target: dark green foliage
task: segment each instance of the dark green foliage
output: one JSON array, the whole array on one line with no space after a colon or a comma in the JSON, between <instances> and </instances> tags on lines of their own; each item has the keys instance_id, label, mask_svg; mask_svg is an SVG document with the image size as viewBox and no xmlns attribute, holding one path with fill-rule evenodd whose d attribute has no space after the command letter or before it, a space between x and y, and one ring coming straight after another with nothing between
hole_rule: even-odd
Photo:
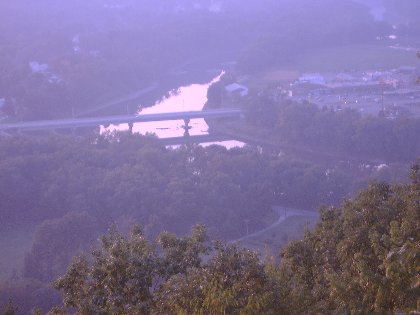
<instances>
[{"instance_id":1,"label":"dark green foliage","mask_svg":"<svg viewBox=\"0 0 420 315\"><path fill-rule=\"evenodd\" d=\"M300 314L308 313L323 314L381 314L416 311L419 289L418 282L420 210L419 165L413 167L412 183L404 185L373 184L363 191L353 200L345 202L341 208L321 208L321 220L314 231L308 231L303 240L294 242L282 251L280 265L275 264L272 259L262 260L255 252L216 242L212 249L205 242L205 230L201 227L194 228L192 236L180 239L165 233L159 237L158 242L162 248L162 254L152 251L138 231L127 239L113 232L102 240L102 249L94 257L93 265L84 259L75 261L65 276L58 281L57 285L65 294L64 305L75 307L81 315L89 312L122 313L129 314L141 311L145 314ZM136 282L136 291L131 291L125 286ZM148 263L136 261L145 255L149 258ZM201 259L203 253L211 253L206 260ZM135 251L131 248L137 244L144 244ZM154 276L161 280L151 281ZM153 286L153 291L146 290ZM104 301L100 305L96 301Z\"/></svg>"},{"instance_id":2,"label":"dark green foliage","mask_svg":"<svg viewBox=\"0 0 420 315\"><path fill-rule=\"evenodd\" d=\"M189 237L178 238L174 235L166 233L160 235L156 243L151 243L147 241L139 228L135 227L127 238L113 229L101 239L101 247L93 252L90 258L79 257L75 259L64 276L58 279L54 285L63 293L63 307L52 310L51 314L65 314L73 308L77 314L251 314L259 313L273 314L273 294L269 291L270 281L266 274L263 264L256 253L230 245L216 243L213 249L206 241L206 230L201 226L196 226ZM211 255L203 261L203 254Z\"/></svg>"},{"instance_id":3,"label":"dark green foliage","mask_svg":"<svg viewBox=\"0 0 420 315\"><path fill-rule=\"evenodd\" d=\"M70 212L79 211L85 212L95 220L99 229L115 221L122 227L134 222L142 222L148 235L156 236L163 229L183 235L194 223L201 222L208 226L210 235L226 238L235 238L245 233L243 220L254 217L252 230L262 226L264 218L271 214L271 204L276 203L287 203L296 207L314 208L321 203L336 203L351 189L349 179L337 173L330 178L325 177L325 169L301 162L294 162L290 159L263 155L250 148L228 150L215 146L206 148L198 147L174 150L164 148L154 138L122 133L87 139L79 139L63 137L27 138L17 136L0 139L0 200L0 211L3 224L27 224L33 226L46 220L61 218ZM302 191L298 188L304 184L311 190ZM334 179L349 189L340 189Z\"/></svg>"},{"instance_id":4,"label":"dark green foliage","mask_svg":"<svg viewBox=\"0 0 420 315\"><path fill-rule=\"evenodd\" d=\"M336 203L348 192L351 183L347 177L336 173L327 179L324 168L282 157L264 155L249 147L229 150L219 146L170 149L163 147L152 137L120 133L89 138L53 137L28 137L18 136L0 139L0 215L3 224L11 229L16 226L35 232L32 244L21 270L15 259L5 257L17 272L17 277L24 276L16 284L6 283L0 287L0 303L5 303L10 295L22 311L28 313L34 305L41 306L45 310L56 298L46 288L46 284L63 272L73 256L80 251L90 248L95 239L114 221L125 233L133 223L143 223L145 235L153 239L163 230L180 235L185 235L189 228L198 222L204 223L208 228L210 236L228 239L238 238L246 233L261 229L273 220L272 205L278 203L311 209L321 202ZM186 272L186 263L197 267L196 253L203 253L205 248L191 246L189 251L183 252L194 239L186 238L176 239L169 234L163 234L160 239L163 253L175 261L165 270L173 270L164 277L170 278L173 273ZM195 238L202 237L198 229ZM43 288L37 293L33 288ZM298 190L303 185L306 190Z\"/></svg>"},{"instance_id":5,"label":"dark green foliage","mask_svg":"<svg viewBox=\"0 0 420 315\"><path fill-rule=\"evenodd\" d=\"M223 86L221 82L219 82L221 81L214 83L208 88L207 95L207 103L206 105L211 108L217 108L221 106L223 93Z\"/></svg>"},{"instance_id":6,"label":"dark green foliage","mask_svg":"<svg viewBox=\"0 0 420 315\"><path fill-rule=\"evenodd\" d=\"M193 230L190 237L179 239L173 235L166 233L160 236L158 241L164 253L159 255L155 245L148 242L140 228L135 226L129 236L125 237L112 228L109 233L101 239L101 247L93 252L91 258L78 257L73 262L64 276L57 280L55 284L56 288L64 293L64 309L73 308L80 314L150 314L154 304L153 297L154 292L162 280L170 277L175 274L184 273L187 269L201 266L201 255L209 249L205 244L206 238L206 231L201 227L197 226Z\"/></svg>"},{"instance_id":7,"label":"dark green foliage","mask_svg":"<svg viewBox=\"0 0 420 315\"><path fill-rule=\"evenodd\" d=\"M92 252L92 262L82 257L76 258L69 268L66 274L56 282L55 287L64 293L64 307L69 308L75 308L79 314L147 314L151 306L151 288L159 265L153 248L148 242L139 228L134 228L128 238L121 235L113 229L101 239L101 248Z\"/></svg>"},{"instance_id":8,"label":"dark green foliage","mask_svg":"<svg viewBox=\"0 0 420 315\"><path fill-rule=\"evenodd\" d=\"M3 314L6 315L16 315L16 313L18 309L16 306L15 307L10 299L5 307L4 312Z\"/></svg>"},{"instance_id":9,"label":"dark green foliage","mask_svg":"<svg viewBox=\"0 0 420 315\"><path fill-rule=\"evenodd\" d=\"M313 232L308 232L303 241L294 242L282 252L282 268L290 289L287 300L296 307L298 314L308 308L320 313L382 314L392 312L416 310L419 295L418 276L419 252L420 192L418 184L414 179L411 185L392 186L385 184L374 184L360 193L355 200L346 202L341 208L324 209L321 213L321 221ZM414 178L418 175L418 165L413 168Z\"/></svg>"},{"instance_id":10,"label":"dark green foliage","mask_svg":"<svg viewBox=\"0 0 420 315\"><path fill-rule=\"evenodd\" d=\"M72 258L80 251L87 250L89 245L94 241L101 228L95 223L94 218L85 213L69 213L62 218L53 220L47 220L40 225L35 233L34 239L31 251L26 256L23 271L23 275L28 278L33 278L45 282L50 282L55 279L65 271Z\"/></svg>"},{"instance_id":11,"label":"dark green foliage","mask_svg":"<svg viewBox=\"0 0 420 315\"><path fill-rule=\"evenodd\" d=\"M23 315L30 314L31 310L38 306L42 307L44 313L49 309L60 302L60 294L49 284L43 283L37 280L29 279L19 279L15 278L8 281L3 281L0 284L0 312L2 312L4 307L9 299L13 300L13 304L17 310L14 315Z\"/></svg>"},{"instance_id":12,"label":"dark green foliage","mask_svg":"<svg viewBox=\"0 0 420 315\"><path fill-rule=\"evenodd\" d=\"M268 289L268 279L264 271L264 267L257 255L253 252L230 245L217 244L211 259L204 265L189 269L182 274L177 274L170 278L156 293L156 309L152 314L165 314L170 313L179 314L266 314L269 310L270 293Z\"/></svg>"},{"instance_id":13,"label":"dark green foliage","mask_svg":"<svg viewBox=\"0 0 420 315\"><path fill-rule=\"evenodd\" d=\"M205 227L201 225L197 225L192 228L191 236L181 238L177 238L176 235L166 232L161 233L157 238L157 242L162 251L163 257L160 274L161 273L162 278L167 279L174 275L186 273L189 268L198 268L201 264L201 256L209 253L209 248L206 244L207 239L207 235Z\"/></svg>"},{"instance_id":14,"label":"dark green foliage","mask_svg":"<svg viewBox=\"0 0 420 315\"><path fill-rule=\"evenodd\" d=\"M42 310L39 308L34 308L31 313L31 315L42 315Z\"/></svg>"},{"instance_id":15,"label":"dark green foliage","mask_svg":"<svg viewBox=\"0 0 420 315\"><path fill-rule=\"evenodd\" d=\"M190 236L179 238L167 232L161 234L155 243L148 241L139 227L135 226L129 236L125 236L112 227L109 233L102 238L100 245L90 256L75 258L64 275L55 282L55 286L63 295L63 305L52 309L49 314L106 314L301 314L382 314L407 313L418 310L419 284L418 280L420 211L420 168L418 164L412 168L411 182L407 184L391 185L384 183L373 183L352 200L348 200L340 208L321 208L321 220L313 231L307 231L303 240L293 242L282 251L279 265L270 256L264 260L257 254L249 250L217 242L212 247L207 241L206 231L202 225L194 227Z\"/></svg>"},{"instance_id":16,"label":"dark green foliage","mask_svg":"<svg viewBox=\"0 0 420 315\"><path fill-rule=\"evenodd\" d=\"M358 112L351 110L345 110L336 112L327 108L319 109L316 105L308 103L297 103L289 101L275 101L266 93L261 93L257 96L252 94L244 106L247 111L247 121L256 126L270 129L270 138L280 144L298 145L319 150L327 150L334 153L347 154L354 156L376 158L393 161L411 162L420 155L420 138L416 135L420 134L420 118L400 118L393 120L377 117L362 117Z\"/></svg>"}]
</instances>

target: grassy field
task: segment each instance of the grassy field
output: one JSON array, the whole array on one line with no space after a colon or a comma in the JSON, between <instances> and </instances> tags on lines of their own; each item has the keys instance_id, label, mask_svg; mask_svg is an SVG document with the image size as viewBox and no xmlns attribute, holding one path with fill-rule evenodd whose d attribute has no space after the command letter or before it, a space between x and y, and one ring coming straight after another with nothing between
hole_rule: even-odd
<instances>
[{"instance_id":1,"label":"grassy field","mask_svg":"<svg viewBox=\"0 0 420 315\"><path fill-rule=\"evenodd\" d=\"M379 44L367 44L359 45L339 46L316 50L309 53L303 54L297 57L295 62L288 65L288 68L297 70L301 72L334 72L349 71L390 69L402 66L418 66L419 62L415 52L410 51L398 50L390 48L391 42L389 45Z\"/></svg>"},{"instance_id":2,"label":"grassy field","mask_svg":"<svg viewBox=\"0 0 420 315\"><path fill-rule=\"evenodd\" d=\"M257 89L265 87L272 84L288 84L297 80L302 73L309 72L332 73L375 70L385 70L394 69L403 66L420 66L420 61L416 55L416 51L407 51L403 49L394 49L389 47L400 42L400 47L416 47L420 49L420 39L407 39L405 40L381 42L366 44L358 44L342 46L328 47L311 51L297 56L294 61L276 67L247 79L246 85Z\"/></svg>"},{"instance_id":3,"label":"grassy field","mask_svg":"<svg viewBox=\"0 0 420 315\"><path fill-rule=\"evenodd\" d=\"M8 229L0 230L0 247L1 251L0 260L0 281L8 279L14 271L20 271L22 268L25 256L32 246L33 228L28 229L24 227L16 229Z\"/></svg>"}]
</instances>

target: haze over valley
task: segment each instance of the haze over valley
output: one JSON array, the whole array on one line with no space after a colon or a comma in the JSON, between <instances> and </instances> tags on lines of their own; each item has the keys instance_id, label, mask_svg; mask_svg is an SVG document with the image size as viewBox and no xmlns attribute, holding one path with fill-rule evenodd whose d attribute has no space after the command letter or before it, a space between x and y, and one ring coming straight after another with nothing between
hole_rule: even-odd
<instances>
[{"instance_id":1,"label":"haze over valley","mask_svg":"<svg viewBox=\"0 0 420 315\"><path fill-rule=\"evenodd\" d=\"M13 0L0 3L0 243L0 314L418 314L418 281L420 193L420 0L205 0Z\"/></svg>"}]
</instances>

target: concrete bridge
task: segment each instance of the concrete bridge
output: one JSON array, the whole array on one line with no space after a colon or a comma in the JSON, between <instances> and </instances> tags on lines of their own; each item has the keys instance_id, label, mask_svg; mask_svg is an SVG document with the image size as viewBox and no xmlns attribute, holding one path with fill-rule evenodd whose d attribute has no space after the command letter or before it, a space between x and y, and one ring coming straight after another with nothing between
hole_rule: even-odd
<instances>
[{"instance_id":1,"label":"concrete bridge","mask_svg":"<svg viewBox=\"0 0 420 315\"><path fill-rule=\"evenodd\" d=\"M238 118L242 116L242 110L234 108L225 108L223 109L218 109L198 111L178 112L152 114L99 117L68 119L51 120L33 121L29 121L17 123L12 123L0 124L0 132L13 131L27 131L38 130L59 129L85 127L94 127L104 125L128 123L131 129L134 123L157 121L180 120L184 120L187 130L190 119L199 118L223 118L227 117L234 118Z\"/></svg>"}]
</instances>

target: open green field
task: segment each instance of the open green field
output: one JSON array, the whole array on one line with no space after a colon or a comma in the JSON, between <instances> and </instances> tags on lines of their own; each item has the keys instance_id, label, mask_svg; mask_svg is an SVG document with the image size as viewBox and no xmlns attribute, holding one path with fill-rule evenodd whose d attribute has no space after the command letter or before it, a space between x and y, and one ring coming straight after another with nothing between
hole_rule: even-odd
<instances>
[{"instance_id":1,"label":"open green field","mask_svg":"<svg viewBox=\"0 0 420 315\"><path fill-rule=\"evenodd\" d=\"M32 238L34 233L33 228L27 229L29 228L22 227L21 228L17 228L0 230L0 248L1 252L0 259L0 280L4 280L8 279L12 275L14 271L21 271L23 264L25 255L30 249L32 245Z\"/></svg>"},{"instance_id":2,"label":"open green field","mask_svg":"<svg viewBox=\"0 0 420 315\"><path fill-rule=\"evenodd\" d=\"M288 64L288 68L297 70L303 72L335 72L348 71L371 70L390 69L402 66L420 66L420 62L413 51L398 50L390 48L389 46L397 43L393 43L385 44L379 43L377 44L364 44L332 47L315 50L301 55L296 58L296 61Z\"/></svg>"},{"instance_id":3,"label":"open green field","mask_svg":"<svg viewBox=\"0 0 420 315\"><path fill-rule=\"evenodd\" d=\"M308 72L333 73L358 71L381 70L385 70L394 69L403 66L420 66L420 59L417 58L416 47L420 52L420 38L407 38L396 41L392 41L372 43L347 45L322 48L310 51L296 56L293 61L278 66L248 78L246 84L253 88L260 89L272 84L288 84L297 80L302 73ZM394 49L389 46L399 45L400 49ZM411 51L403 50L407 47L411 47Z\"/></svg>"}]
</instances>

